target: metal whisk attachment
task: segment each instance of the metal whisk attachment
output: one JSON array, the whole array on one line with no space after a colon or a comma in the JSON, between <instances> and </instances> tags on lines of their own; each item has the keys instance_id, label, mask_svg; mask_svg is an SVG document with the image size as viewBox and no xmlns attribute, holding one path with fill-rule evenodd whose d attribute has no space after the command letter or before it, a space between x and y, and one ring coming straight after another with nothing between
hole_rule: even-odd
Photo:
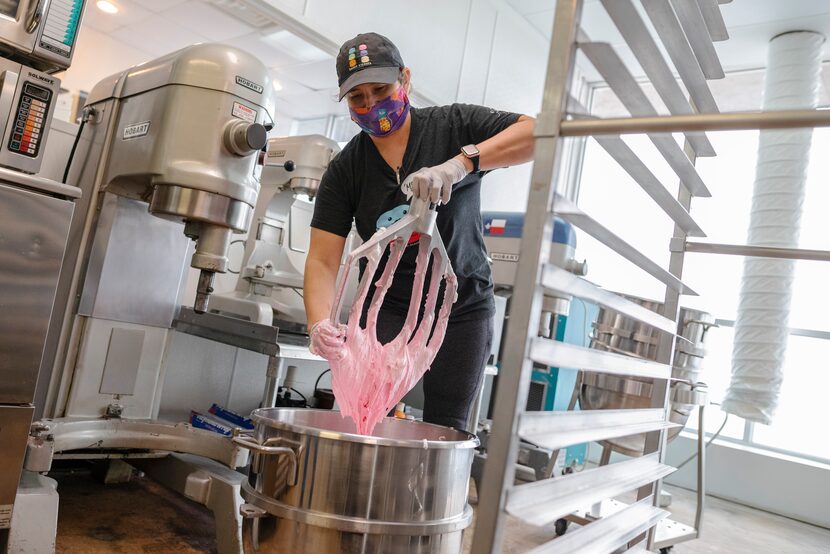
<instances>
[{"instance_id":1,"label":"metal whisk attachment","mask_svg":"<svg viewBox=\"0 0 830 554\"><path fill-rule=\"evenodd\" d=\"M339 281L335 300L330 317L333 324L338 325L343 301L343 294L349 274L362 257L368 261L346 324L346 340L342 359L331 360L333 388L343 415L353 417L360 433L371 434L372 429L417 382L431 364L444 338L451 308L457 297L457 281L436 225L436 210L427 202L413 197L408 213L390 227L380 230L368 241L350 253ZM406 319L401 331L391 342L381 345L377 338L377 324L378 314L409 240L414 233L419 234L415 277ZM376 288L368 309L365 329L360 326L363 307L372 283ZM373 283L380 261L388 248L389 256L382 275ZM442 280L445 284L443 301L436 318L436 309ZM423 296L429 268L429 280L425 301Z\"/></svg>"}]
</instances>

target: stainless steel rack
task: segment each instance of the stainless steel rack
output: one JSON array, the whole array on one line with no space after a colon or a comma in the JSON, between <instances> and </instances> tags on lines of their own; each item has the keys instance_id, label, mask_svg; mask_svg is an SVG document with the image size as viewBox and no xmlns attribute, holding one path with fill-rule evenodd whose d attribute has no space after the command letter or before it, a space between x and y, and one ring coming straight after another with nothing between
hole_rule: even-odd
<instances>
[{"instance_id":1,"label":"stainless steel rack","mask_svg":"<svg viewBox=\"0 0 830 554\"><path fill-rule=\"evenodd\" d=\"M716 154L704 131L830 126L830 112L807 110L784 112L720 114L706 80L724 76L712 42L729 38L718 6L729 0L639 0L656 33L656 38L631 0L600 0L671 114L660 115L609 43L591 40L580 27L582 0L557 0L542 107L537 121L534 163L517 274L481 490L472 553L500 552L507 515L538 525L546 525L582 507L614 502L612 513L534 549L533 553L604 554L627 548L632 552L665 547L697 536L697 530L682 526L674 536L658 536L656 529L668 514L657 506L661 479L674 470L664 464L665 431L673 426L668 419L670 379L680 296L695 292L681 281L685 252L696 252L827 259L827 252L759 248L687 242L687 236L706 236L689 212L692 196L711 196L695 168L696 157ZM555 194L563 137L592 136L675 223L667 269L650 260L573 203ZM545 291L572 295L603 305L661 330L657 363L569 345L536 336ZM533 362L559 367L654 378L651 409L566 412L524 412ZM554 215L562 217L665 285L664 309L659 315L549 263L549 247ZM643 457L529 484L515 485L515 464L521 438L554 450L573 444L642 433L647 433ZM633 117L602 119L593 117L569 95L577 49L583 52ZM630 133L646 133L681 181L676 199L618 135ZM657 44L659 39L690 97L685 96ZM637 501L629 505L608 499L636 490ZM681 132L686 136L685 149L666 133Z\"/></svg>"}]
</instances>

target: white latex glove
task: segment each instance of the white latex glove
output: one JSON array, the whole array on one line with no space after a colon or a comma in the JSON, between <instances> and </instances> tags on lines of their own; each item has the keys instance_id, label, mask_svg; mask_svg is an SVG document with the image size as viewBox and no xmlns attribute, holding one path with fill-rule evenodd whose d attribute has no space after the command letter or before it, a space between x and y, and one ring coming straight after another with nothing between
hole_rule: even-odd
<instances>
[{"instance_id":1,"label":"white latex glove","mask_svg":"<svg viewBox=\"0 0 830 554\"><path fill-rule=\"evenodd\" d=\"M453 158L436 166L421 169L409 175L400 186L409 199L412 195L435 204L441 203L446 204L450 199L453 185L466 177L468 173L463 163L457 159Z\"/></svg>"},{"instance_id":2,"label":"white latex glove","mask_svg":"<svg viewBox=\"0 0 830 554\"><path fill-rule=\"evenodd\" d=\"M328 360L342 358L345 352L345 338L346 326L341 324L337 325L333 324L328 318L317 322L312 327L310 333L310 342L309 349L311 353L322 357Z\"/></svg>"}]
</instances>

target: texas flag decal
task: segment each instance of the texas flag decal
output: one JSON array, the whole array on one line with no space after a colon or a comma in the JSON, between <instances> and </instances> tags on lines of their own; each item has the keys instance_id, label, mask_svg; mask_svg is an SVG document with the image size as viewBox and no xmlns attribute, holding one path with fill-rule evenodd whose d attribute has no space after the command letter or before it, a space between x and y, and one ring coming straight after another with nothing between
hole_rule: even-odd
<instances>
[{"instance_id":1,"label":"texas flag decal","mask_svg":"<svg viewBox=\"0 0 830 554\"><path fill-rule=\"evenodd\" d=\"M494 235L504 234L507 223L507 219L493 219L484 225L486 231Z\"/></svg>"}]
</instances>

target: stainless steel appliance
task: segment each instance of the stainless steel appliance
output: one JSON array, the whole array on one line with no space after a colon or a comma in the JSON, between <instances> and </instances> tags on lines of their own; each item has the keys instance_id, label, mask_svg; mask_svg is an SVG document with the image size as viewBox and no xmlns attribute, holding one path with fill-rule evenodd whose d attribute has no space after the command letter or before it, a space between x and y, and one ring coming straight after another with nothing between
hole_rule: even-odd
<instances>
[{"instance_id":1,"label":"stainless steel appliance","mask_svg":"<svg viewBox=\"0 0 830 554\"><path fill-rule=\"evenodd\" d=\"M43 161L47 136L60 87L59 80L47 74L6 59L0 59L0 123L2 131L0 146L0 165L28 173L37 173Z\"/></svg>"},{"instance_id":2,"label":"stainless steel appliance","mask_svg":"<svg viewBox=\"0 0 830 554\"><path fill-rule=\"evenodd\" d=\"M671 421L680 425L668 431L667 440L671 441L681 432L693 409L706 404L706 386L701 380L702 364L705 353L705 343L707 331L716 324L714 317L706 312L681 307L678 322L678 333L673 360L671 395ZM580 372L577 384L581 409L650 408L652 380L643 378L623 377L593 372ZM629 355L650 360L656 360L659 332L652 327L607 308L601 308L594 329L591 345L594 349ZM644 435L634 435L602 441L602 445L630 456L639 456L643 453ZM657 302L629 296L627 298L653 311L657 311L663 306Z\"/></svg>"},{"instance_id":3,"label":"stainless steel appliance","mask_svg":"<svg viewBox=\"0 0 830 554\"><path fill-rule=\"evenodd\" d=\"M203 312L207 307L214 272L226 270L230 234L248 229L259 189L257 159L272 121L274 89L267 68L250 54L226 45L198 44L103 79L90 93L73 157L68 161L67 182L78 185L84 196L71 227L40 376L45 383L38 421L32 425L25 468L40 472L48 471L52 460L68 451L79 457L101 457L100 449L149 450L163 456L172 451L204 456L234 467L244 462L231 439L185 425L156 422L163 380L163 367L173 319L180 309L190 256L191 265L203 271L196 307ZM188 238L196 239L195 253ZM233 510L222 512L233 520Z\"/></svg>"},{"instance_id":4,"label":"stainless steel appliance","mask_svg":"<svg viewBox=\"0 0 830 554\"><path fill-rule=\"evenodd\" d=\"M0 165L33 174L38 172L43 161L46 140L60 87L60 81L49 74L69 68L85 0L1 0L0 5L0 133Z\"/></svg>"},{"instance_id":5,"label":"stainless steel appliance","mask_svg":"<svg viewBox=\"0 0 830 554\"><path fill-rule=\"evenodd\" d=\"M226 272L231 234L248 231L260 186L255 174L257 155L266 144L268 130L273 124L273 89L269 72L260 61L244 51L218 44L199 44L181 50L104 79L94 87L88 98L87 108L103 116L89 139L101 141L106 167L93 169L103 191L149 203L150 214L185 223L184 234L197 242L190 264L201 271L194 309L200 312L206 311L216 272Z\"/></svg>"},{"instance_id":6,"label":"stainless steel appliance","mask_svg":"<svg viewBox=\"0 0 830 554\"><path fill-rule=\"evenodd\" d=\"M40 169L60 84L50 73L69 67L85 0L1 0L0 8L0 553L6 550L13 509L23 462L29 426L33 418L36 386L74 209L74 201L82 195L78 188L33 175Z\"/></svg>"},{"instance_id":7,"label":"stainless steel appliance","mask_svg":"<svg viewBox=\"0 0 830 554\"><path fill-rule=\"evenodd\" d=\"M202 272L195 309L206 310L214 272L225 272L231 235L248 229L260 186L256 159L266 140L266 127L272 123L274 89L267 68L250 54L229 46L214 44L194 45L104 79L91 90L85 110L89 118L81 134L67 181L78 184L89 198L74 226L53 324L55 331L41 374L50 381L42 412L45 417L74 417L95 418L107 415L135 419L155 419L161 393L163 362L173 320L182 301L181 294L187 274L187 261ZM186 237L197 239L194 253Z\"/></svg>"},{"instance_id":8,"label":"stainless steel appliance","mask_svg":"<svg viewBox=\"0 0 830 554\"><path fill-rule=\"evenodd\" d=\"M301 293L306 258L310 237L310 226L313 210L313 200L323 174L331 160L341 150L336 142L321 135L278 137L269 139L261 176L262 185L245 246L239 278L234 291L215 295L211 301L211 309L240 316L266 325L277 324L283 330L296 330L305 333L306 316ZM351 244L347 244L345 251L350 251ZM357 238L354 232L349 240Z\"/></svg>"},{"instance_id":9,"label":"stainless steel appliance","mask_svg":"<svg viewBox=\"0 0 830 554\"><path fill-rule=\"evenodd\" d=\"M373 436L355 435L353 422L332 411L271 408L256 410L252 416L256 426L253 437L235 437L237 442L257 453L252 463L248 481L242 484L243 514L251 520L246 523L246 551L310 553L404 552L414 554L455 554L461 551L463 530L471 523L472 511L467 502L469 474L477 439L472 435L447 428L418 422L387 418L376 427Z\"/></svg>"},{"instance_id":10,"label":"stainless steel appliance","mask_svg":"<svg viewBox=\"0 0 830 554\"><path fill-rule=\"evenodd\" d=\"M0 0L0 53L3 57L23 62L39 70L51 73L69 67L73 56L77 34L81 21L85 0Z\"/></svg>"},{"instance_id":11,"label":"stainless steel appliance","mask_svg":"<svg viewBox=\"0 0 830 554\"><path fill-rule=\"evenodd\" d=\"M0 168L0 551L4 550L4 530L9 528L26 445L26 439L34 410L33 404L39 365L43 351L74 206L72 200L80 195L79 189L52 181Z\"/></svg>"}]
</instances>

